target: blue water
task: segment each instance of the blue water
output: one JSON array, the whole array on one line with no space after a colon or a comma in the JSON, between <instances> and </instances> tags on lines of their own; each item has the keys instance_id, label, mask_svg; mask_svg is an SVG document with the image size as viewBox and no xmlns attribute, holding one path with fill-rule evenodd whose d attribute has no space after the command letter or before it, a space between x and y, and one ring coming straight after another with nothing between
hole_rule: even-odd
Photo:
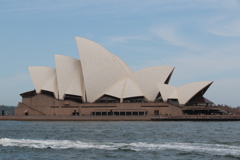
<instances>
[{"instance_id":1,"label":"blue water","mask_svg":"<svg viewBox=\"0 0 240 160\"><path fill-rule=\"evenodd\" d=\"M4 121L0 121L0 159L6 160L47 159L57 160L66 159L79 159L83 160L104 159L116 159L120 160L131 159L137 160L144 159L162 159L166 160L183 159L216 159L220 160L233 159L240 159L240 122L120 122L44 122Z\"/></svg>"}]
</instances>

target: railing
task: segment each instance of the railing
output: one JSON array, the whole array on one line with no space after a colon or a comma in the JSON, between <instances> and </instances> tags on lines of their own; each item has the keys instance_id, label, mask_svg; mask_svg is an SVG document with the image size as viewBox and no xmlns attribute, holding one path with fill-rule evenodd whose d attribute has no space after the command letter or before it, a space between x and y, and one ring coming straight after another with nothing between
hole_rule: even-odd
<instances>
[{"instance_id":1,"label":"railing","mask_svg":"<svg viewBox=\"0 0 240 160\"><path fill-rule=\"evenodd\" d=\"M228 121L226 120L232 121L236 121L234 120L238 121L240 120L240 116L238 115L185 115L179 116L175 115L177 116L153 116L149 118L152 120L175 120L179 121L184 120L194 121L195 120L200 121L204 120L205 121L209 121L207 120L212 121L210 120L214 121L216 120L217 121Z\"/></svg>"}]
</instances>

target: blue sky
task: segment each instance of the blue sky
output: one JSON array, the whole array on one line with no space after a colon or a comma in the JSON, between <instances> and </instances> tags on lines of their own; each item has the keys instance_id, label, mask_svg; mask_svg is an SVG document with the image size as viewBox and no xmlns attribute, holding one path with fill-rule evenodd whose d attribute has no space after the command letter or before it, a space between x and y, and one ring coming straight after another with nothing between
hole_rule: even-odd
<instances>
[{"instance_id":1,"label":"blue sky","mask_svg":"<svg viewBox=\"0 0 240 160\"><path fill-rule=\"evenodd\" d=\"M83 37L99 43L112 53L118 56L126 62L131 68L134 71L147 67L159 65L173 66L176 67L171 80L169 84L177 87L189 83L199 81L215 81L204 96L217 104L225 104L233 107L240 106L240 4L239 0L154 0L87 0L89 1L81 0L43 0L39 1L27 0L0 0L0 100L0 104L9 105L17 105L21 100L19 94L34 89L27 67L30 66L42 66L55 67L54 54L65 55L79 59L77 48L75 40L75 36Z\"/></svg>"}]
</instances>

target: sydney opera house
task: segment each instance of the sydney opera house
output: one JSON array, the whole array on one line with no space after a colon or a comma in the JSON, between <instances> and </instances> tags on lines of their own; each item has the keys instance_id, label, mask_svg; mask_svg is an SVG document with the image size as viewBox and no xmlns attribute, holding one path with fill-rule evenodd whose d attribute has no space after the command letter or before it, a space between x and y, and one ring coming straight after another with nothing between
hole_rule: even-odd
<instances>
[{"instance_id":1,"label":"sydney opera house","mask_svg":"<svg viewBox=\"0 0 240 160\"><path fill-rule=\"evenodd\" d=\"M28 67L34 86L33 90L21 94L22 98L22 102L20 102L15 110L15 115L28 115L65 116L75 115L84 116L133 116L156 115L181 115L191 111L183 108L190 106L198 107L212 105L214 103L204 97L204 94L213 82L207 81L195 82L178 87L169 85L170 80L175 67L167 66L156 66L142 69L133 73L126 63L116 56L100 45L94 42L84 38L76 37L77 46L81 60L62 55L55 55L55 68L40 66L36 66Z\"/></svg>"}]
</instances>

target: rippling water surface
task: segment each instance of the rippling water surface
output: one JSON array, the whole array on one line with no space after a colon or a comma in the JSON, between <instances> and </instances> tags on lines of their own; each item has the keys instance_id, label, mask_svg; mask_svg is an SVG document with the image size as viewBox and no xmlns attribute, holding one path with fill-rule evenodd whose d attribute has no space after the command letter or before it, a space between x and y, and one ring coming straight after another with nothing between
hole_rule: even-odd
<instances>
[{"instance_id":1,"label":"rippling water surface","mask_svg":"<svg viewBox=\"0 0 240 160\"><path fill-rule=\"evenodd\" d=\"M220 160L233 159L240 159L240 122L32 122L10 121L0 121L0 159L6 160L23 159L50 159L54 160L69 159L117 159L121 160L130 159L162 159L166 160L179 159L216 159Z\"/></svg>"}]
</instances>

